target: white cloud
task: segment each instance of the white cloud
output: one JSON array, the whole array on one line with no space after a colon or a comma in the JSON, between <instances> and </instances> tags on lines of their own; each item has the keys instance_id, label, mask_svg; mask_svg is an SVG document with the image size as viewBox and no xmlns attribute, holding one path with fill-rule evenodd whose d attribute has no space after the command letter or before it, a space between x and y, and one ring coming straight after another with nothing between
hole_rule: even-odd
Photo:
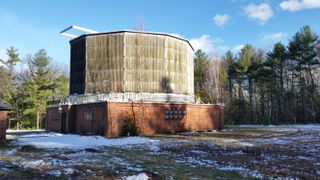
<instances>
[{"instance_id":1,"label":"white cloud","mask_svg":"<svg viewBox=\"0 0 320 180\"><path fill-rule=\"evenodd\" d=\"M240 44L235 46L234 46L231 51L234 53L238 53L245 45L244 44Z\"/></svg>"},{"instance_id":2,"label":"white cloud","mask_svg":"<svg viewBox=\"0 0 320 180\"><path fill-rule=\"evenodd\" d=\"M319 8L320 8L320 0L285 0L287 1L283 1L280 3L280 7L284 10L287 10L292 12L306 9Z\"/></svg>"},{"instance_id":3,"label":"white cloud","mask_svg":"<svg viewBox=\"0 0 320 180\"><path fill-rule=\"evenodd\" d=\"M225 45L223 45L223 40L220 38L212 38L211 36L207 35L202 35L202 36L198 38L194 38L189 41L195 50L201 49L203 51L210 55L219 54L223 53L229 49L229 47Z\"/></svg>"},{"instance_id":4,"label":"white cloud","mask_svg":"<svg viewBox=\"0 0 320 180\"><path fill-rule=\"evenodd\" d=\"M257 20L262 24L266 23L272 16L273 18L273 11L270 5L266 3L263 3L259 4L250 4L247 6L246 6L244 10L246 15L251 19L253 20Z\"/></svg>"},{"instance_id":5,"label":"white cloud","mask_svg":"<svg viewBox=\"0 0 320 180\"><path fill-rule=\"evenodd\" d=\"M287 33L283 32L279 32L275 33L270 33L262 35L261 38L262 40L273 41L280 41L280 40L285 38L289 35Z\"/></svg>"},{"instance_id":6,"label":"white cloud","mask_svg":"<svg viewBox=\"0 0 320 180\"><path fill-rule=\"evenodd\" d=\"M207 53L215 52L218 50L214 47L212 38L208 35L202 35L201 37L192 39L190 41L191 44L195 50L201 49L203 51Z\"/></svg>"},{"instance_id":7,"label":"white cloud","mask_svg":"<svg viewBox=\"0 0 320 180\"><path fill-rule=\"evenodd\" d=\"M218 26L223 26L230 20L230 16L227 14L218 14L213 17L214 23Z\"/></svg>"},{"instance_id":8,"label":"white cloud","mask_svg":"<svg viewBox=\"0 0 320 180\"><path fill-rule=\"evenodd\" d=\"M208 54L212 56L225 54L229 50L236 54L237 53L246 45L242 44L239 44L233 47L230 47L224 44L223 40L220 38L212 38L211 36L207 35L202 35L201 37L192 39L190 41L191 44L194 48L196 50L200 49Z\"/></svg>"}]
</instances>

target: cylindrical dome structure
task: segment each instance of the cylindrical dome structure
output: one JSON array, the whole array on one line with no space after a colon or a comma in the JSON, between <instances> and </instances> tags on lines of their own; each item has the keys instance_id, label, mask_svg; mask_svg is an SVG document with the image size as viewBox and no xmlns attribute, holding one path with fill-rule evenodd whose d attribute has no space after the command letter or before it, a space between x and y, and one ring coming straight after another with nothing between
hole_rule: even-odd
<instances>
[{"instance_id":1,"label":"cylindrical dome structure","mask_svg":"<svg viewBox=\"0 0 320 180\"><path fill-rule=\"evenodd\" d=\"M83 35L70 41L71 49L71 71L70 94L107 93L145 93L186 95L184 96L194 97L194 75L193 48L187 40L167 34L129 31L118 31L114 32L100 33Z\"/></svg>"},{"instance_id":2,"label":"cylindrical dome structure","mask_svg":"<svg viewBox=\"0 0 320 180\"><path fill-rule=\"evenodd\" d=\"M223 106L208 104L196 104L194 98L194 72L193 49L187 40L169 34L131 31L118 31L113 32L86 34L75 38L70 41L71 50L70 93L57 104L47 107L46 122L46 130L51 131L93 135L97 134L109 137L115 137L127 133L123 131L128 119L132 119L134 124L141 133L146 135L181 132L186 131L209 131L219 129L223 126ZM74 37L71 33L67 36Z\"/></svg>"}]
</instances>

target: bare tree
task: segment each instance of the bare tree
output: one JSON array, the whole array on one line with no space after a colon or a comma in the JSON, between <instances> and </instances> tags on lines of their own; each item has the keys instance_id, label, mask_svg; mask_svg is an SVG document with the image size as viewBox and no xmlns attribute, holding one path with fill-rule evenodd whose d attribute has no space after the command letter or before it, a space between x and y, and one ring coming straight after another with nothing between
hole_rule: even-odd
<instances>
[{"instance_id":1,"label":"bare tree","mask_svg":"<svg viewBox=\"0 0 320 180\"><path fill-rule=\"evenodd\" d=\"M223 89L222 91L223 85L223 77L222 70L223 62L221 57L217 56L211 56L210 58L209 56L209 61L208 66L209 64L208 73L206 79L206 87L209 92L210 92L211 100L212 101L216 101L211 103L220 103L221 101L222 95Z\"/></svg>"}]
</instances>

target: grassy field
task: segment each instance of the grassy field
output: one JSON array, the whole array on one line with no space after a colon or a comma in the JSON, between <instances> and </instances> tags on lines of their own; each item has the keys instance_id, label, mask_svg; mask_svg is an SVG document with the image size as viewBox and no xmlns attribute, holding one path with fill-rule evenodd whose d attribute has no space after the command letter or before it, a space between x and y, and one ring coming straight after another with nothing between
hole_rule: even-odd
<instances>
[{"instance_id":1,"label":"grassy field","mask_svg":"<svg viewBox=\"0 0 320 180\"><path fill-rule=\"evenodd\" d=\"M144 137L136 139L119 139L119 142L126 141L137 141L133 144L107 144L112 140L105 139L105 144L100 146L99 144L93 146L89 143L76 148L68 148L57 146L57 142L50 142L50 133L42 132L37 134L23 135L15 134L9 142L0 144L0 179L68 179L72 178L95 179L124 179L136 176L142 173L152 179L227 179L286 178L317 179L320 175L320 126L234 126L220 132L202 132L184 133L173 135L160 135L153 137ZM41 147L39 139L49 136L45 143L51 143L52 146ZM79 141L86 137L76 135ZM38 144L33 144L36 139ZM62 138L66 135L58 135Z\"/></svg>"}]
</instances>

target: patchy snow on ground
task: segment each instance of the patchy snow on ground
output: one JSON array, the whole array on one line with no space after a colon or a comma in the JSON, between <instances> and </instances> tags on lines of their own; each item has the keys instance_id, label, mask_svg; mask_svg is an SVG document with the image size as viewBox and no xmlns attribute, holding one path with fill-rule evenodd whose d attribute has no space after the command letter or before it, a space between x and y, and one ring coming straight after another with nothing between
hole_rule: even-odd
<instances>
[{"instance_id":1,"label":"patchy snow on ground","mask_svg":"<svg viewBox=\"0 0 320 180\"><path fill-rule=\"evenodd\" d=\"M6 133L13 134L17 134L15 133L19 134L22 133L37 132L42 133L40 132L45 132L45 130L15 130L10 129L6 130Z\"/></svg>"},{"instance_id":2,"label":"patchy snow on ground","mask_svg":"<svg viewBox=\"0 0 320 180\"><path fill-rule=\"evenodd\" d=\"M17 151L17 149L11 149L13 150L9 150L4 153L7 155L12 155L16 153Z\"/></svg>"},{"instance_id":3,"label":"patchy snow on ground","mask_svg":"<svg viewBox=\"0 0 320 180\"><path fill-rule=\"evenodd\" d=\"M250 147L254 146L254 144L247 142L239 142L238 144L242 145L240 146L245 146Z\"/></svg>"},{"instance_id":4,"label":"patchy snow on ground","mask_svg":"<svg viewBox=\"0 0 320 180\"><path fill-rule=\"evenodd\" d=\"M242 167L232 166L222 166L224 167L220 167L219 169L227 171L245 171L246 169Z\"/></svg>"},{"instance_id":5,"label":"patchy snow on ground","mask_svg":"<svg viewBox=\"0 0 320 180\"><path fill-rule=\"evenodd\" d=\"M129 176L125 177L125 180L147 180L150 178L146 175L148 174L143 173L139 173L138 175Z\"/></svg>"},{"instance_id":6,"label":"patchy snow on ground","mask_svg":"<svg viewBox=\"0 0 320 180\"><path fill-rule=\"evenodd\" d=\"M302 130L316 130L320 131L320 124L297 124L295 125L241 125L231 126L229 127L244 128L262 129L271 129L277 131L285 131Z\"/></svg>"},{"instance_id":7,"label":"patchy snow on ground","mask_svg":"<svg viewBox=\"0 0 320 180\"><path fill-rule=\"evenodd\" d=\"M111 139L99 136L85 136L65 134L53 133L44 133L40 134L30 134L22 136L16 140L19 145L31 145L35 146L39 148L52 148L71 149L75 149L94 148L104 146L123 146L143 144L157 144L159 140L154 140L150 138L140 137L131 137Z\"/></svg>"},{"instance_id":8,"label":"patchy snow on ground","mask_svg":"<svg viewBox=\"0 0 320 180\"><path fill-rule=\"evenodd\" d=\"M238 166L226 166L222 167L218 168L218 169L226 171L236 171L246 176L253 177L259 179L263 179L263 175L258 172L259 171L252 170Z\"/></svg>"},{"instance_id":9,"label":"patchy snow on ground","mask_svg":"<svg viewBox=\"0 0 320 180\"><path fill-rule=\"evenodd\" d=\"M190 172L194 179L205 179L211 177L209 171L197 171L203 168L221 171L225 175L236 173L245 178L250 177L260 179L317 179L320 174L319 152L320 148L320 125L292 125L270 126L242 125L240 126L230 126L223 132L195 132L183 133L170 137L133 137L110 139L98 136L86 136L32 131L13 134L12 144L0 150L0 173L15 172L21 169L26 168L39 170L45 176L57 178L74 177L79 176L85 179L89 179L93 177L109 177L109 170L114 179L145 180L155 176L172 178L182 172ZM45 148L45 150L37 150L33 152L32 148L20 147L24 145L33 145L39 148ZM7 160L12 159L12 163Z\"/></svg>"},{"instance_id":10,"label":"patchy snow on ground","mask_svg":"<svg viewBox=\"0 0 320 180\"><path fill-rule=\"evenodd\" d=\"M37 160L33 161L23 161L19 163L25 168L36 168L43 165L47 165L45 164L47 163L42 160Z\"/></svg>"},{"instance_id":11,"label":"patchy snow on ground","mask_svg":"<svg viewBox=\"0 0 320 180\"><path fill-rule=\"evenodd\" d=\"M75 169L71 168L66 168L64 169L63 170L64 174L69 175L71 175L75 173L77 171Z\"/></svg>"},{"instance_id":12,"label":"patchy snow on ground","mask_svg":"<svg viewBox=\"0 0 320 180\"><path fill-rule=\"evenodd\" d=\"M52 175L58 177L62 175L60 174L62 174L60 170L52 170L50 171L46 174Z\"/></svg>"},{"instance_id":13,"label":"patchy snow on ground","mask_svg":"<svg viewBox=\"0 0 320 180\"><path fill-rule=\"evenodd\" d=\"M221 142L227 144L232 144L240 146L246 146L251 147L255 145L251 143L253 142L246 142L242 140L229 138L227 139L220 139L215 141L217 142Z\"/></svg>"},{"instance_id":14,"label":"patchy snow on ground","mask_svg":"<svg viewBox=\"0 0 320 180\"><path fill-rule=\"evenodd\" d=\"M29 132L29 134L24 134L19 137L22 138L26 138L41 137L56 136L61 136L64 134L56 133L51 133L53 132L49 133L51 132L47 133L47 132L34 133L30 132L32 133Z\"/></svg>"}]
</instances>

